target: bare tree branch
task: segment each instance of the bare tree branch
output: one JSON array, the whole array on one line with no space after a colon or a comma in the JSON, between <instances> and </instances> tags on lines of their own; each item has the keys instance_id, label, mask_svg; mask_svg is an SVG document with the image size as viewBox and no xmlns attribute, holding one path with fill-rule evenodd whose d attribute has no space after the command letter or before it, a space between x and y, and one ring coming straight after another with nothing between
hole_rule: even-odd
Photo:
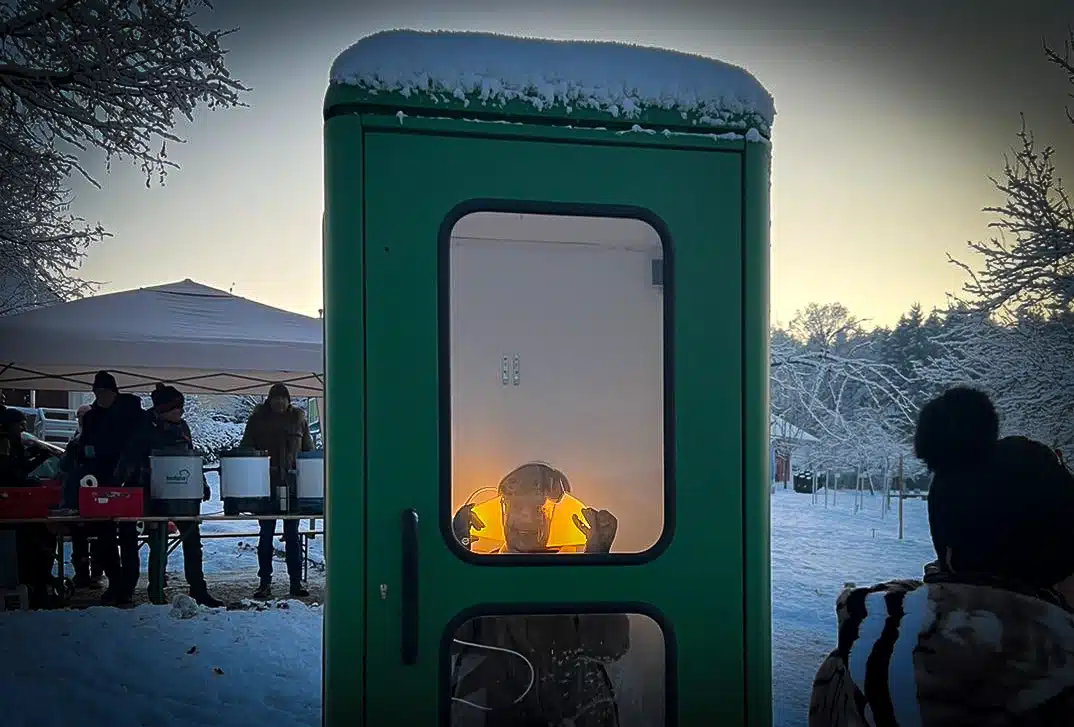
<instances>
[{"instance_id":1,"label":"bare tree branch","mask_svg":"<svg viewBox=\"0 0 1074 727\"><path fill-rule=\"evenodd\" d=\"M971 383L992 393L1007 432L1025 434L1060 448L1074 447L1074 367L1070 366L1074 358L1074 208L1054 166L1052 147L1040 148L1023 121L1018 145L1006 159L1002 178L992 181L1005 198L1002 205L985 209L997 217L991 226L999 234L988 242L970 242L970 248L984 259L979 270L950 257L951 261L970 276L961 296L954 297L943 332L935 340L942 353L921 367L920 375L938 384ZM1045 46L1046 59L1074 84L1074 32L1070 32L1061 50Z\"/></svg>"},{"instance_id":2,"label":"bare tree branch","mask_svg":"<svg viewBox=\"0 0 1074 727\"><path fill-rule=\"evenodd\" d=\"M202 31L193 23L197 9L212 7L204 0L18 0L0 5L0 251L2 284L28 289L0 301L61 300L88 293L94 285L77 279L77 271L89 246L106 238L104 229L70 214L70 176L75 172L99 187L79 156L90 148L104 151L107 166L113 158L133 160L145 173L147 186L177 166L167 155L167 142L182 142L174 130L178 118L193 119L196 109L241 106L240 94L248 89L231 77L224 63L226 52L219 42L232 31ZM0 306L0 314L13 310Z\"/></svg>"}]
</instances>

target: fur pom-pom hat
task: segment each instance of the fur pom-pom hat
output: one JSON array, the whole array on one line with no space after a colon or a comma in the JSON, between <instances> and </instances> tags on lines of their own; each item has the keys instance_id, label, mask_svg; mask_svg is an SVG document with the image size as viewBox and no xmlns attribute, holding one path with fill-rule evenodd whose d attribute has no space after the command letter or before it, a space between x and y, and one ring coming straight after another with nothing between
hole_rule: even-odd
<instances>
[{"instance_id":1,"label":"fur pom-pom hat","mask_svg":"<svg viewBox=\"0 0 1074 727\"><path fill-rule=\"evenodd\" d=\"M185 403L185 397L179 390L172 386L161 383L158 383L151 395L151 399L155 410L159 413L163 413L184 407Z\"/></svg>"},{"instance_id":2,"label":"fur pom-pom hat","mask_svg":"<svg viewBox=\"0 0 1074 727\"><path fill-rule=\"evenodd\" d=\"M933 474L928 503L930 531L940 564L954 572L1003 578L1047 589L1074 574L1074 478L1049 446L1022 436L999 437L999 418L992 402L985 392L967 387L954 387L927 403L920 412L914 439L914 451Z\"/></svg>"}]
</instances>

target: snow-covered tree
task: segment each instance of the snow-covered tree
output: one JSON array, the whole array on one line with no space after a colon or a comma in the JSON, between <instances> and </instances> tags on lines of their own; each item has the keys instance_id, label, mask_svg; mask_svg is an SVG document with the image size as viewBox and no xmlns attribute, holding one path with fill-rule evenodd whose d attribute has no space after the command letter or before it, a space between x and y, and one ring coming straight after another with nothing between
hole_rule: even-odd
<instances>
[{"instance_id":1,"label":"snow-covered tree","mask_svg":"<svg viewBox=\"0 0 1074 727\"><path fill-rule=\"evenodd\" d=\"M197 107L238 106L244 87L229 75L220 41L231 31L202 31L194 21L198 9L210 7L206 0L13 0L0 4L0 281L14 291L0 301L0 313L44 299L69 299L89 292L93 287L76 275L88 247L108 235L103 227L70 214L72 173L100 186L84 164L83 153L92 150L102 151L109 163L114 158L133 160L145 172L147 185L178 165L167 156L167 142L181 142L174 130L179 116L191 120Z\"/></svg>"},{"instance_id":2,"label":"snow-covered tree","mask_svg":"<svg viewBox=\"0 0 1074 727\"><path fill-rule=\"evenodd\" d=\"M993 181L1004 198L1003 204L985 209L996 217L991 227L998 232L991 240L969 244L982 261L980 268L952 258L970 277L961 296L957 296L935 341L942 351L920 367L922 375L941 387L966 382L988 391L994 397L1005 431L1027 435L1063 449L1074 445L1074 365L1074 233L1074 209L1054 166L1054 148L1039 145L1023 121L1017 144L1006 160L1002 177ZM1074 32L1061 50L1047 49L1048 60L1064 72L1074 86Z\"/></svg>"},{"instance_id":3,"label":"snow-covered tree","mask_svg":"<svg viewBox=\"0 0 1074 727\"><path fill-rule=\"evenodd\" d=\"M1003 178L993 181L1005 198L1003 205L985 209L998 218L989 225L999 233L988 241L970 243L970 248L983 259L982 267L977 269L952 257L951 261L971 277L964 290L966 300L974 309L986 311L1009 323L1022 315L1047 316L1074 311L1074 209L1054 166L1054 148L1047 146L1041 149L1023 123L1018 145L1006 160Z\"/></svg>"},{"instance_id":4,"label":"snow-covered tree","mask_svg":"<svg viewBox=\"0 0 1074 727\"><path fill-rule=\"evenodd\" d=\"M848 309L840 303L820 304L811 301L804 309L797 312L789 325L787 333L794 339L802 343L810 350L824 350L840 352L854 346L864 335L862 322L850 313Z\"/></svg>"},{"instance_id":5,"label":"snow-covered tree","mask_svg":"<svg viewBox=\"0 0 1074 727\"><path fill-rule=\"evenodd\" d=\"M808 470L838 472L859 469L879 477L899 452L909 452L905 431L916 415L916 406L908 396L909 380L900 370L883 359L877 337L866 332L861 323L839 304L823 305L811 304L794 319L789 331L773 330L771 345L771 396L772 412L820 440L799 448L797 459Z\"/></svg>"},{"instance_id":6,"label":"snow-covered tree","mask_svg":"<svg viewBox=\"0 0 1074 727\"><path fill-rule=\"evenodd\" d=\"M874 341L863 333L860 322L852 318L841 305L821 306L812 303L791 325L792 334L774 330L771 345L771 395L773 410L781 416L815 435L839 438L851 436L845 429L851 412L862 406L883 409L897 417L912 422L916 408L905 394L908 380L898 369L880 358ZM821 324L813 328L809 321Z\"/></svg>"},{"instance_id":7,"label":"snow-covered tree","mask_svg":"<svg viewBox=\"0 0 1074 727\"><path fill-rule=\"evenodd\" d=\"M1069 336L1070 325L1062 320L1047 320L1042 317L1022 314L1015 320L1000 323L983 311L958 314L958 320L947 326L934 339L943 353L922 366L923 375L946 386L963 383L979 387L991 394L1000 417L1003 433L1025 435L1066 451L1074 449L1074 418L1071 413L1074 402L1074 373L1070 364L1074 355Z\"/></svg>"}]
</instances>

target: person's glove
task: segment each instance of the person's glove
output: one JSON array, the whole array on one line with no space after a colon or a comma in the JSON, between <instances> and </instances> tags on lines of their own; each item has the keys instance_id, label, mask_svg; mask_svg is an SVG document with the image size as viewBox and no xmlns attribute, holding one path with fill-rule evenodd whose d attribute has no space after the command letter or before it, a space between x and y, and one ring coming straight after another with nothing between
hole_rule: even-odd
<instances>
[{"instance_id":1,"label":"person's glove","mask_svg":"<svg viewBox=\"0 0 1074 727\"><path fill-rule=\"evenodd\" d=\"M203 501L206 502L210 500L211 496L211 492L210 488L207 484L203 484Z\"/></svg>"},{"instance_id":2,"label":"person's glove","mask_svg":"<svg viewBox=\"0 0 1074 727\"><path fill-rule=\"evenodd\" d=\"M471 528L478 531L484 529L485 525L476 514L472 503L468 503L460 508L453 518L452 525L453 534L457 541L465 547L469 549L471 541L470 534Z\"/></svg>"},{"instance_id":3,"label":"person's glove","mask_svg":"<svg viewBox=\"0 0 1074 727\"><path fill-rule=\"evenodd\" d=\"M586 539L585 552L605 554L610 552L611 546L617 532L618 521L608 510L598 510L583 507L581 519L577 514L571 516L576 527L582 532Z\"/></svg>"}]
</instances>

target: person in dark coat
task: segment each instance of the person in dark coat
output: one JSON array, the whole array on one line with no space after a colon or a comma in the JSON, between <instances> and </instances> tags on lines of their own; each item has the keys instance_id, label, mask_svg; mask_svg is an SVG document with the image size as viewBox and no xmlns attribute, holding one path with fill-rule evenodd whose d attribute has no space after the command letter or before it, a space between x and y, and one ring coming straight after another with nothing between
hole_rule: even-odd
<instances>
[{"instance_id":1,"label":"person in dark coat","mask_svg":"<svg viewBox=\"0 0 1074 727\"><path fill-rule=\"evenodd\" d=\"M75 467L69 481L79 483L84 476L93 475L101 486L116 485L114 474L121 455L144 416L140 398L134 394L120 393L114 376L106 371L99 371L95 376L92 387L95 398L89 410L83 416ZM134 524L117 524L108 522L96 525L98 547L103 558L102 567L108 579L108 586L102 598L108 603L116 603L118 594L123 591L124 565L116 542L121 530L129 541ZM65 486L65 504L71 508L77 508L77 489ZM126 555L128 568L132 558L137 559L137 551L131 556L129 542Z\"/></svg>"},{"instance_id":2,"label":"person in dark coat","mask_svg":"<svg viewBox=\"0 0 1074 727\"><path fill-rule=\"evenodd\" d=\"M31 470L30 460L22 439L22 434L25 430L26 419L24 414L17 409L4 407L0 412L0 483L7 485L20 485L25 483Z\"/></svg>"},{"instance_id":3,"label":"person in dark coat","mask_svg":"<svg viewBox=\"0 0 1074 727\"><path fill-rule=\"evenodd\" d=\"M95 399L89 411L84 415L80 440L83 468L79 479L89 474L93 474L101 485L113 484L113 477L120 458L132 436L143 420L143 411L140 398L133 394L120 393L114 376L104 370L96 374L93 384Z\"/></svg>"},{"instance_id":4,"label":"person in dark coat","mask_svg":"<svg viewBox=\"0 0 1074 727\"><path fill-rule=\"evenodd\" d=\"M15 528L18 569L20 581L28 587L31 608L39 608L48 606L54 594L52 572L55 563L56 539L45 525L31 524L19 524ZM7 486L34 485L29 476L33 469L33 464L22 441L26 420L25 415L17 409L4 407L0 412L0 485Z\"/></svg>"},{"instance_id":5,"label":"person in dark coat","mask_svg":"<svg viewBox=\"0 0 1074 727\"><path fill-rule=\"evenodd\" d=\"M194 452L190 428L183 418L186 398L174 387L158 383L151 396L153 408L144 415L141 425L132 438L117 466L115 479L126 484L148 488L150 477L150 455L155 449L183 449ZM201 537L199 522L187 520L176 523L182 542L185 577L189 586L191 596L198 604L214 608L224 605L209 594L203 570ZM133 555L124 554L124 590L117 595L120 603L130 603L137 583L140 565L137 553L137 533L121 532L120 541L121 550L132 551ZM153 568L158 561L159 555L151 545L150 562ZM205 500L209 499L210 493L207 483L203 487Z\"/></svg>"},{"instance_id":6,"label":"person in dark coat","mask_svg":"<svg viewBox=\"0 0 1074 727\"><path fill-rule=\"evenodd\" d=\"M281 382L271 387L267 400L253 411L247 423L240 446L268 452L270 459L270 479L273 492L286 481L293 491L298 452L311 451L314 447L305 412L293 406L289 391ZM283 520L286 563L292 597L304 597L309 595L302 583L302 557L298 532L299 520ZM276 520L261 520L258 554L260 586L254 594L254 598L270 598L274 551L273 540L276 528Z\"/></svg>"}]
</instances>

